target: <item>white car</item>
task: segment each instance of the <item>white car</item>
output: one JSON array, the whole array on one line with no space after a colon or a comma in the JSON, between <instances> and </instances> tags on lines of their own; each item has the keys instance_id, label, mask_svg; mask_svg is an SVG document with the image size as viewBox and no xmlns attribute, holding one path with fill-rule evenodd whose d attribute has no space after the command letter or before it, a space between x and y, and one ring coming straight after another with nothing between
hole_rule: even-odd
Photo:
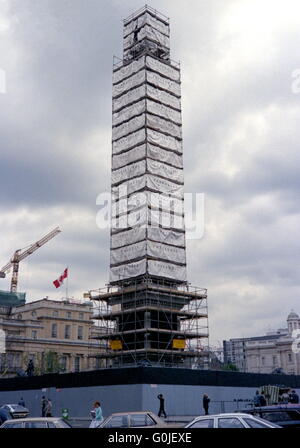
<instances>
[{"instance_id":1,"label":"white car","mask_svg":"<svg viewBox=\"0 0 300 448\"><path fill-rule=\"evenodd\" d=\"M227 414L210 415L198 417L184 427L186 428L247 428L280 428L280 426L249 414L235 413L225 413Z\"/></svg>"},{"instance_id":2,"label":"white car","mask_svg":"<svg viewBox=\"0 0 300 448\"><path fill-rule=\"evenodd\" d=\"M44 418L26 418L22 419L6 420L0 428L11 429L17 429L21 428L30 429L36 428L40 429L59 428L71 428L71 425L61 418L57 417L48 418L48 417Z\"/></svg>"}]
</instances>

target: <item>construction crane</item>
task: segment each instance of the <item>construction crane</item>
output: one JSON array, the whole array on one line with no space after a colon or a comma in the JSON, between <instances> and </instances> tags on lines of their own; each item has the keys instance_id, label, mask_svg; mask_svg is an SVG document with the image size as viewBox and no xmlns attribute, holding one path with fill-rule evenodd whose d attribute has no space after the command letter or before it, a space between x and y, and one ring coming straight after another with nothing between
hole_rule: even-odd
<instances>
[{"instance_id":1,"label":"construction crane","mask_svg":"<svg viewBox=\"0 0 300 448\"><path fill-rule=\"evenodd\" d=\"M10 292L17 292L18 277L19 267L19 263L37 250L61 232L61 230L57 227L42 238L38 241L29 246L28 248L16 250L13 256L9 262L0 270L0 278L6 278L6 273L12 266L13 270L11 282L11 287Z\"/></svg>"}]
</instances>

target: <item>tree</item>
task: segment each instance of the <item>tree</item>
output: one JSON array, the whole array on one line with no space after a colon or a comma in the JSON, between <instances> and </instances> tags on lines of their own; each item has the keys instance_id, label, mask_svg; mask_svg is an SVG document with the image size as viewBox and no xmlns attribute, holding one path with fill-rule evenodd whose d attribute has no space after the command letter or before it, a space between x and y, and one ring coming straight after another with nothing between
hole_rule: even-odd
<instances>
[{"instance_id":1,"label":"tree","mask_svg":"<svg viewBox=\"0 0 300 448\"><path fill-rule=\"evenodd\" d=\"M239 370L236 365L230 362L226 363L228 364L224 364L223 369L223 370L228 371L233 371L238 372Z\"/></svg>"}]
</instances>

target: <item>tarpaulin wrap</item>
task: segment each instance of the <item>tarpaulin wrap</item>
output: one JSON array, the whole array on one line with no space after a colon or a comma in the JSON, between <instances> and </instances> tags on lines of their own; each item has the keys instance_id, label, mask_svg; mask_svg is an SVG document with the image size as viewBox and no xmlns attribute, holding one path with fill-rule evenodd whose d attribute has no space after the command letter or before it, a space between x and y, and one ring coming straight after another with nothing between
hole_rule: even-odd
<instances>
[{"instance_id":1,"label":"tarpaulin wrap","mask_svg":"<svg viewBox=\"0 0 300 448\"><path fill-rule=\"evenodd\" d=\"M142 159L146 157L146 146L147 145L143 144L126 152L116 155L113 156L112 161L112 169L118 169L124 166L140 159ZM171 154L172 156L172 153L168 153Z\"/></svg>"},{"instance_id":2,"label":"tarpaulin wrap","mask_svg":"<svg viewBox=\"0 0 300 448\"><path fill-rule=\"evenodd\" d=\"M146 88L147 96L149 97L160 102L179 110L181 109L181 105L180 98L178 98L172 95L167 92L160 90L150 85L147 85L147 90Z\"/></svg>"},{"instance_id":3,"label":"tarpaulin wrap","mask_svg":"<svg viewBox=\"0 0 300 448\"><path fill-rule=\"evenodd\" d=\"M165 177L170 180L183 184L184 180L183 171L182 169L178 169L165 164L158 161L152 160L148 158L147 161L147 170L149 173L159 175Z\"/></svg>"},{"instance_id":4,"label":"tarpaulin wrap","mask_svg":"<svg viewBox=\"0 0 300 448\"><path fill-rule=\"evenodd\" d=\"M146 187L146 186L150 189L165 194L169 194L175 197L183 198L183 186L170 181L170 180L159 178L154 175L148 174L140 177L125 181L121 184L112 188L112 200L117 200L123 197L129 196L129 195Z\"/></svg>"},{"instance_id":5,"label":"tarpaulin wrap","mask_svg":"<svg viewBox=\"0 0 300 448\"><path fill-rule=\"evenodd\" d=\"M174 137L181 139L182 137L182 128L176 124L172 122L166 120L160 117L148 113L147 115L146 113L146 120L147 126L148 126L158 131L165 132L169 134Z\"/></svg>"},{"instance_id":6,"label":"tarpaulin wrap","mask_svg":"<svg viewBox=\"0 0 300 448\"><path fill-rule=\"evenodd\" d=\"M111 179L112 185L134 177L139 176L145 173L146 171L146 161L144 160L126 166L118 170L114 171L112 171Z\"/></svg>"},{"instance_id":7,"label":"tarpaulin wrap","mask_svg":"<svg viewBox=\"0 0 300 448\"><path fill-rule=\"evenodd\" d=\"M180 125L181 125L182 122L181 113L164 105L160 103L155 102L151 100L147 99L146 104L147 108L147 112L151 113L170 120Z\"/></svg>"},{"instance_id":8,"label":"tarpaulin wrap","mask_svg":"<svg viewBox=\"0 0 300 448\"><path fill-rule=\"evenodd\" d=\"M182 199L170 197L171 196L146 190L135 193L118 201L112 201L111 208L111 212L112 218L122 214L131 212L137 210L141 207L145 206L150 207L154 209L160 209L167 212L171 212L184 216L184 202Z\"/></svg>"},{"instance_id":9,"label":"tarpaulin wrap","mask_svg":"<svg viewBox=\"0 0 300 448\"><path fill-rule=\"evenodd\" d=\"M154 86L165 90L179 97L180 97L181 93L181 88L179 83L168 79L154 72L148 71L145 69L140 70L140 71L121 82L117 84L113 85L113 99L132 89L142 84L147 80L147 84L148 83L154 84Z\"/></svg>"},{"instance_id":10,"label":"tarpaulin wrap","mask_svg":"<svg viewBox=\"0 0 300 448\"><path fill-rule=\"evenodd\" d=\"M185 233L183 232L175 231L167 229L163 229L158 227L149 226L147 229L147 235L149 239L163 243L175 245L176 246L185 247Z\"/></svg>"},{"instance_id":11,"label":"tarpaulin wrap","mask_svg":"<svg viewBox=\"0 0 300 448\"><path fill-rule=\"evenodd\" d=\"M180 84L176 82L163 77L156 73L148 71L147 74L146 79L147 77L147 82L153 84L158 87L160 88L168 91L179 97L181 96L181 89Z\"/></svg>"},{"instance_id":12,"label":"tarpaulin wrap","mask_svg":"<svg viewBox=\"0 0 300 448\"><path fill-rule=\"evenodd\" d=\"M140 70L140 71L121 82L117 84L113 85L112 92L114 97L118 96L127 91L145 82L146 78L146 70Z\"/></svg>"},{"instance_id":13,"label":"tarpaulin wrap","mask_svg":"<svg viewBox=\"0 0 300 448\"><path fill-rule=\"evenodd\" d=\"M147 54L146 61L146 66L151 69L158 72L167 77L175 81L181 82L180 81L180 72L178 69L174 68L169 64L171 63L163 62L159 61L159 60L148 55Z\"/></svg>"},{"instance_id":14,"label":"tarpaulin wrap","mask_svg":"<svg viewBox=\"0 0 300 448\"><path fill-rule=\"evenodd\" d=\"M112 234L111 237L111 248L113 249L118 248L125 245L129 245L146 239L146 228L135 228L137 229L128 230L118 233Z\"/></svg>"},{"instance_id":15,"label":"tarpaulin wrap","mask_svg":"<svg viewBox=\"0 0 300 448\"><path fill-rule=\"evenodd\" d=\"M186 262L185 255L185 249L172 246L161 243L148 240L148 241L145 240L140 242L136 243L116 249L112 249L111 252L110 262L111 266L138 259L147 256L168 261L175 262L183 264Z\"/></svg>"},{"instance_id":16,"label":"tarpaulin wrap","mask_svg":"<svg viewBox=\"0 0 300 448\"><path fill-rule=\"evenodd\" d=\"M146 38L148 38L156 42L160 45L165 47L169 49L170 47L170 38L159 31L153 28L146 24L140 30L135 37L135 33L133 32L125 38L124 39L124 48L127 49L133 46L138 41L140 41Z\"/></svg>"},{"instance_id":17,"label":"tarpaulin wrap","mask_svg":"<svg viewBox=\"0 0 300 448\"><path fill-rule=\"evenodd\" d=\"M161 148L151 144L147 144L147 157L149 157L155 160L168 163L178 168L183 168L183 159L181 155L178 155L170 151L165 150Z\"/></svg>"},{"instance_id":18,"label":"tarpaulin wrap","mask_svg":"<svg viewBox=\"0 0 300 448\"><path fill-rule=\"evenodd\" d=\"M117 141L113 142L112 148L113 154L116 154L121 152L132 148L140 143L141 143L145 142L146 136L146 134L145 129L141 129L141 130L124 137Z\"/></svg>"},{"instance_id":19,"label":"tarpaulin wrap","mask_svg":"<svg viewBox=\"0 0 300 448\"><path fill-rule=\"evenodd\" d=\"M134 263L129 263L119 266L110 268L110 282L114 282L121 281L124 279L132 278L137 277L146 273L146 260L144 259Z\"/></svg>"},{"instance_id":20,"label":"tarpaulin wrap","mask_svg":"<svg viewBox=\"0 0 300 448\"><path fill-rule=\"evenodd\" d=\"M146 97L146 85L143 85L139 87L124 94L118 98L113 99L113 111L117 111L122 108L127 106L132 103L137 101L142 98ZM158 89L153 89L156 90Z\"/></svg>"},{"instance_id":21,"label":"tarpaulin wrap","mask_svg":"<svg viewBox=\"0 0 300 448\"><path fill-rule=\"evenodd\" d=\"M178 152L178 153L182 154L182 142L171 136L168 136L159 132L149 129L147 133L148 138L148 142L155 145L161 146L167 149Z\"/></svg>"},{"instance_id":22,"label":"tarpaulin wrap","mask_svg":"<svg viewBox=\"0 0 300 448\"><path fill-rule=\"evenodd\" d=\"M123 33L124 37L128 36L131 33L137 28L139 28L146 24L150 25L151 26L167 36L170 36L170 32L169 25L166 24L157 18L153 17L150 13L146 12L144 14L133 20L124 25L124 28Z\"/></svg>"},{"instance_id":23,"label":"tarpaulin wrap","mask_svg":"<svg viewBox=\"0 0 300 448\"><path fill-rule=\"evenodd\" d=\"M125 121L130 120L132 117L137 116L145 112L146 110L146 101L147 100L143 99L142 100L127 107L117 112L113 113L113 117L112 122L113 126L116 126L120 124Z\"/></svg>"},{"instance_id":24,"label":"tarpaulin wrap","mask_svg":"<svg viewBox=\"0 0 300 448\"><path fill-rule=\"evenodd\" d=\"M166 230L184 231L184 217L179 215L174 215L169 212L162 211L151 209L145 206L138 209L123 215L116 217L112 217L111 221L112 229L112 233L120 232L118 231L123 230L127 230L134 227L138 228L141 227L145 228L150 226L153 227L160 227Z\"/></svg>"},{"instance_id":25,"label":"tarpaulin wrap","mask_svg":"<svg viewBox=\"0 0 300 448\"><path fill-rule=\"evenodd\" d=\"M155 276L167 278L171 278L177 281L180 281L185 282L187 279L186 267L184 266L179 266L171 263L167 263L160 261L153 260L149 260L148 263L148 274Z\"/></svg>"},{"instance_id":26,"label":"tarpaulin wrap","mask_svg":"<svg viewBox=\"0 0 300 448\"><path fill-rule=\"evenodd\" d=\"M113 127L112 132L112 137L113 141L114 141L123 137L145 126L145 123L146 119L145 114L140 114L142 115L137 116L126 122L115 127Z\"/></svg>"},{"instance_id":27,"label":"tarpaulin wrap","mask_svg":"<svg viewBox=\"0 0 300 448\"><path fill-rule=\"evenodd\" d=\"M135 60L113 72L113 84L115 84L134 74L140 70L145 66L145 57L142 57L137 60Z\"/></svg>"}]
</instances>

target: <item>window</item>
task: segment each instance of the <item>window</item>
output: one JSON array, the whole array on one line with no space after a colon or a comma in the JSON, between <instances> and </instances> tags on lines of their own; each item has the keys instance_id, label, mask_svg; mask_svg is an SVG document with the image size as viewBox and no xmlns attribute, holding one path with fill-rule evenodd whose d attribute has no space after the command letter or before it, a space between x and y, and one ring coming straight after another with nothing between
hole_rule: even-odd
<instances>
[{"instance_id":1,"label":"window","mask_svg":"<svg viewBox=\"0 0 300 448\"><path fill-rule=\"evenodd\" d=\"M34 330L32 332L32 337L33 339L37 339L37 332L38 331Z\"/></svg>"},{"instance_id":2,"label":"window","mask_svg":"<svg viewBox=\"0 0 300 448\"><path fill-rule=\"evenodd\" d=\"M265 357L262 357L261 361L262 359L262 366L265 366Z\"/></svg>"},{"instance_id":3,"label":"window","mask_svg":"<svg viewBox=\"0 0 300 448\"><path fill-rule=\"evenodd\" d=\"M66 325L65 328L65 339L70 339L71 333L71 327L70 325Z\"/></svg>"},{"instance_id":4,"label":"window","mask_svg":"<svg viewBox=\"0 0 300 448\"><path fill-rule=\"evenodd\" d=\"M68 312L66 313L67 319L71 319L72 315L71 316L71 312Z\"/></svg>"},{"instance_id":5,"label":"window","mask_svg":"<svg viewBox=\"0 0 300 448\"><path fill-rule=\"evenodd\" d=\"M36 311L32 311L32 314L31 312L32 317L36 317L37 314Z\"/></svg>"},{"instance_id":6,"label":"window","mask_svg":"<svg viewBox=\"0 0 300 448\"><path fill-rule=\"evenodd\" d=\"M18 428L22 428L23 426L23 424L19 422L20 423L9 423L5 424L4 428L14 428L12 429Z\"/></svg>"},{"instance_id":7,"label":"window","mask_svg":"<svg viewBox=\"0 0 300 448\"><path fill-rule=\"evenodd\" d=\"M53 338L57 338L57 324L52 324L51 337Z\"/></svg>"},{"instance_id":8,"label":"window","mask_svg":"<svg viewBox=\"0 0 300 448\"><path fill-rule=\"evenodd\" d=\"M126 415L122 416L115 416L110 419L104 427L107 428L126 428L129 426L128 423L128 416Z\"/></svg>"},{"instance_id":9,"label":"window","mask_svg":"<svg viewBox=\"0 0 300 448\"><path fill-rule=\"evenodd\" d=\"M74 364L75 372L79 372L80 370L80 356L76 356L74 362Z\"/></svg>"},{"instance_id":10,"label":"window","mask_svg":"<svg viewBox=\"0 0 300 448\"><path fill-rule=\"evenodd\" d=\"M80 326L78 328L78 339L81 340L83 339L83 328L84 327Z\"/></svg>"},{"instance_id":11,"label":"window","mask_svg":"<svg viewBox=\"0 0 300 448\"><path fill-rule=\"evenodd\" d=\"M52 316L54 317L58 317L58 310L57 312L56 310L52 312Z\"/></svg>"},{"instance_id":12,"label":"window","mask_svg":"<svg viewBox=\"0 0 300 448\"><path fill-rule=\"evenodd\" d=\"M130 426L133 427L153 426L157 425L156 424L156 422L147 414L133 414L135 415L130 415Z\"/></svg>"},{"instance_id":13,"label":"window","mask_svg":"<svg viewBox=\"0 0 300 448\"><path fill-rule=\"evenodd\" d=\"M266 428L266 424L265 424L253 419L244 418L243 420L247 423L250 428Z\"/></svg>"},{"instance_id":14,"label":"window","mask_svg":"<svg viewBox=\"0 0 300 448\"><path fill-rule=\"evenodd\" d=\"M193 428L212 428L214 427L213 423L213 419L203 419L205 420L200 420L195 422L194 424L189 427Z\"/></svg>"},{"instance_id":15,"label":"window","mask_svg":"<svg viewBox=\"0 0 300 448\"><path fill-rule=\"evenodd\" d=\"M292 358L292 354L289 353L288 356L288 361L289 363L293 362Z\"/></svg>"},{"instance_id":16,"label":"window","mask_svg":"<svg viewBox=\"0 0 300 448\"><path fill-rule=\"evenodd\" d=\"M25 428L47 428L47 422L43 421L33 421L29 422L25 422Z\"/></svg>"},{"instance_id":17,"label":"window","mask_svg":"<svg viewBox=\"0 0 300 448\"><path fill-rule=\"evenodd\" d=\"M277 356L273 356L273 365L275 366L277 363Z\"/></svg>"},{"instance_id":18,"label":"window","mask_svg":"<svg viewBox=\"0 0 300 448\"><path fill-rule=\"evenodd\" d=\"M65 355L61 356L60 361L60 366L62 370L62 371L66 371L67 369L67 357L68 356Z\"/></svg>"},{"instance_id":19,"label":"window","mask_svg":"<svg viewBox=\"0 0 300 448\"><path fill-rule=\"evenodd\" d=\"M219 418L218 423L218 428L244 428L243 424L241 422L238 418Z\"/></svg>"},{"instance_id":20,"label":"window","mask_svg":"<svg viewBox=\"0 0 300 448\"><path fill-rule=\"evenodd\" d=\"M79 319L82 320L84 319L84 313L80 312L82 313L79 313Z\"/></svg>"}]
</instances>

